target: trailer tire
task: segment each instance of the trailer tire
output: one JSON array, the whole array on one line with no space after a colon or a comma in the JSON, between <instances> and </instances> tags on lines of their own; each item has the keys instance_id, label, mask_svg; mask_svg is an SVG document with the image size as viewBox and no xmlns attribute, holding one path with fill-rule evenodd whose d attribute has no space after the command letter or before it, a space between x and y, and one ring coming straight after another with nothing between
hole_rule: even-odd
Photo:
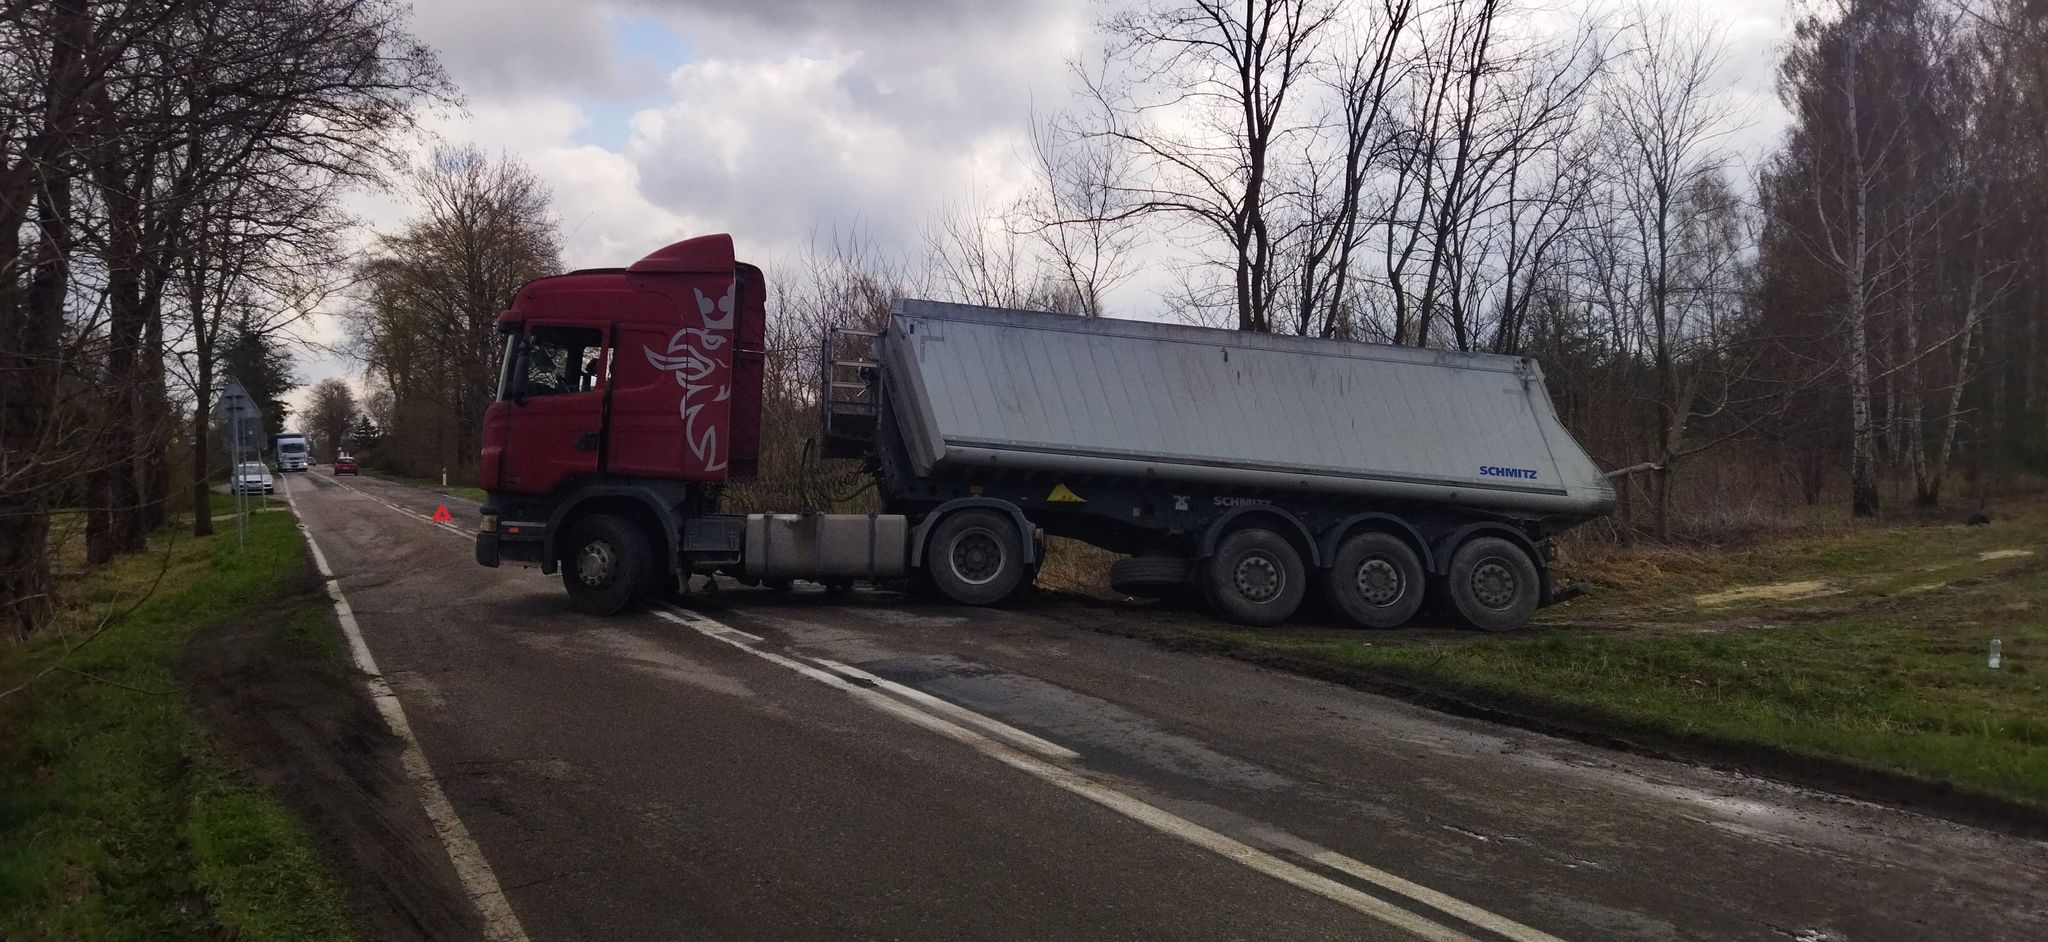
<instances>
[{"instance_id":1,"label":"trailer tire","mask_svg":"<svg viewBox=\"0 0 2048 942\"><path fill-rule=\"evenodd\" d=\"M615 515L599 513L581 517L569 525L560 572L572 605L579 610L594 615L612 615L630 606L654 587L657 567L645 533L633 523Z\"/></svg>"},{"instance_id":2,"label":"trailer tire","mask_svg":"<svg viewBox=\"0 0 2048 942\"><path fill-rule=\"evenodd\" d=\"M1114 561L1109 569L1109 582L1112 589L1121 594L1139 597L1159 597L1171 594L1187 585L1190 566L1188 561L1179 557L1159 556L1135 556Z\"/></svg>"},{"instance_id":3,"label":"trailer tire","mask_svg":"<svg viewBox=\"0 0 2048 942\"><path fill-rule=\"evenodd\" d=\"M1541 589L1539 573L1526 552L1506 539L1482 536L1466 541L1453 555L1446 579L1447 593L1460 620L1472 627L1491 632L1508 631L1523 627L1537 608Z\"/></svg>"},{"instance_id":4,"label":"trailer tire","mask_svg":"<svg viewBox=\"0 0 2048 942\"><path fill-rule=\"evenodd\" d=\"M1203 567L1203 589L1212 607L1221 615L1240 624L1263 626L1278 624L1296 613L1306 593L1306 570L1298 551L1288 540L1273 531L1255 527L1235 531L1224 538Z\"/></svg>"},{"instance_id":5,"label":"trailer tire","mask_svg":"<svg viewBox=\"0 0 2048 942\"><path fill-rule=\"evenodd\" d=\"M1421 607L1425 591L1425 577L1420 558L1405 541L1389 533L1371 531L1356 534L1345 540L1336 553L1327 577L1326 594L1332 606L1361 627L1382 629L1398 627L1410 620Z\"/></svg>"},{"instance_id":6,"label":"trailer tire","mask_svg":"<svg viewBox=\"0 0 2048 942\"><path fill-rule=\"evenodd\" d=\"M924 556L926 570L938 591L957 603L980 606L996 604L1013 596L1028 579L1021 538L1014 523L1007 516L985 509L966 509L951 514L940 520Z\"/></svg>"}]
</instances>

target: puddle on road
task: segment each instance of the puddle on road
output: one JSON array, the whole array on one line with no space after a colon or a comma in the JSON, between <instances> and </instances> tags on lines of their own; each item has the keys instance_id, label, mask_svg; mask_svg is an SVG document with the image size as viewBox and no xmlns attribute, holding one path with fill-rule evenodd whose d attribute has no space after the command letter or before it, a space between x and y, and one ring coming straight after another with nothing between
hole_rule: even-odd
<instances>
[{"instance_id":1,"label":"puddle on road","mask_svg":"<svg viewBox=\"0 0 2048 942\"><path fill-rule=\"evenodd\" d=\"M1761 585L1746 586L1695 596L1695 603L1704 607L1712 607L1752 601L1776 601L1804 599L1840 594L1843 590L1824 581L1814 580Z\"/></svg>"}]
</instances>

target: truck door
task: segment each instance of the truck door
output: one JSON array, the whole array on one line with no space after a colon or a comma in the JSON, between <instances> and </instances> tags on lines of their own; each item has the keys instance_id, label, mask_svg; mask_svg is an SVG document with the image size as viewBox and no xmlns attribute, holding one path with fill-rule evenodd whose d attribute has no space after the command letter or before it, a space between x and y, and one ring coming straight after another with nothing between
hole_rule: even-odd
<instances>
[{"instance_id":1,"label":"truck door","mask_svg":"<svg viewBox=\"0 0 2048 942\"><path fill-rule=\"evenodd\" d=\"M605 391L612 365L604 328L589 325L551 324L541 320L528 322L523 336L511 355L517 357L507 374L499 407L506 411L498 472L499 487L512 493L547 494L574 476L599 471L605 413Z\"/></svg>"}]
</instances>

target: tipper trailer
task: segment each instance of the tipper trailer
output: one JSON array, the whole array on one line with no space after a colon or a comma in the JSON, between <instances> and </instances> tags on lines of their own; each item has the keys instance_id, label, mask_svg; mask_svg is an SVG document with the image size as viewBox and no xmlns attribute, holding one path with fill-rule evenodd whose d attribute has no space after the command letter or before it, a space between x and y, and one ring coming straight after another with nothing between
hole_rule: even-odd
<instances>
[{"instance_id":1,"label":"tipper trailer","mask_svg":"<svg viewBox=\"0 0 2048 942\"><path fill-rule=\"evenodd\" d=\"M1245 624L1272 624L1292 616L1313 584L1349 619L1371 628L1399 625L1435 596L1466 622L1492 631L1518 627L1552 595L1550 537L1610 511L1615 497L1604 476L1558 421L1534 360L907 300L897 301L881 330L832 329L822 351L818 441L825 456L861 459L879 494L881 513L722 514L721 489L754 478L760 443L766 285L758 268L736 261L729 237L716 234L669 245L625 269L588 270L529 282L499 320L506 343L499 398L485 415L480 564L519 561L559 573L577 608L611 614L650 592L686 588L692 574L723 574L747 583L921 581L961 604L998 604L1032 583L1047 534L1071 537L1129 556L1111 565L1112 586L1138 596L1198 590L1219 614Z\"/></svg>"}]
</instances>

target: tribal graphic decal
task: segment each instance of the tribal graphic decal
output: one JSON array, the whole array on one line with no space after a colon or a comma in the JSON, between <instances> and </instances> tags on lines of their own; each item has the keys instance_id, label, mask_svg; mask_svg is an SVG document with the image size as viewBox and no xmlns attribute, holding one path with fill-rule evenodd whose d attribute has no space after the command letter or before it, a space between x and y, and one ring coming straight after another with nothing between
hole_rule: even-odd
<instances>
[{"instance_id":1,"label":"tribal graphic decal","mask_svg":"<svg viewBox=\"0 0 2048 942\"><path fill-rule=\"evenodd\" d=\"M714 353L730 343L734 319L736 280L715 300L697 289L692 289L702 316L702 326L684 327L671 336L664 354L649 348L642 348L649 362L657 368L671 373L683 391L680 409L686 443L707 472L723 471L727 465L727 456L722 452L716 423L699 430L698 419L706 404L727 401L731 394L731 369L722 368Z\"/></svg>"}]
</instances>

